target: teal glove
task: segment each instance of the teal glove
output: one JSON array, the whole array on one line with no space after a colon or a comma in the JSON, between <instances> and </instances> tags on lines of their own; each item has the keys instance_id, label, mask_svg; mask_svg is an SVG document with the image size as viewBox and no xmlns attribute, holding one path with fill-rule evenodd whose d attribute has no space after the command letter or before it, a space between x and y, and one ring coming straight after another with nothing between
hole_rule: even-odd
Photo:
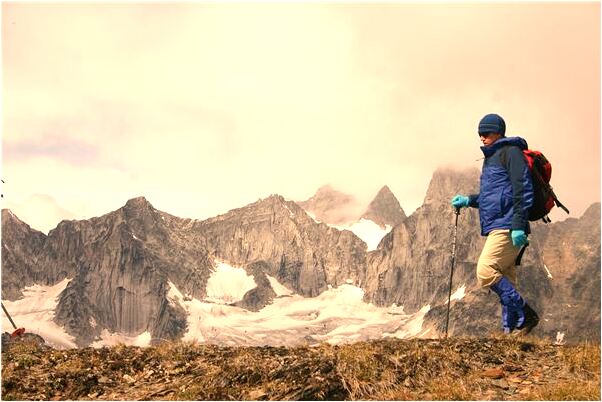
<instances>
[{"instance_id":1,"label":"teal glove","mask_svg":"<svg viewBox=\"0 0 602 402\"><path fill-rule=\"evenodd\" d=\"M469 206L469 197L461 195L458 195L454 196L451 202L451 203L454 208L458 208L467 207Z\"/></svg>"},{"instance_id":2,"label":"teal glove","mask_svg":"<svg viewBox=\"0 0 602 402\"><path fill-rule=\"evenodd\" d=\"M526 233L522 230L512 230L511 232L511 236L512 242L515 247L521 247L527 244L528 242Z\"/></svg>"}]
</instances>

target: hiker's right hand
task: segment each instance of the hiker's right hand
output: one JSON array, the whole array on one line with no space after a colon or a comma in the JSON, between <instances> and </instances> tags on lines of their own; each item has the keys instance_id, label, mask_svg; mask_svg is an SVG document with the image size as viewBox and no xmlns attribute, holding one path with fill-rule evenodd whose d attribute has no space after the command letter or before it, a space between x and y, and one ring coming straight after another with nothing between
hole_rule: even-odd
<instances>
[{"instance_id":1,"label":"hiker's right hand","mask_svg":"<svg viewBox=\"0 0 602 402\"><path fill-rule=\"evenodd\" d=\"M467 207L469 206L469 197L461 195L455 195L452 200L451 203L454 208L458 208Z\"/></svg>"}]
</instances>

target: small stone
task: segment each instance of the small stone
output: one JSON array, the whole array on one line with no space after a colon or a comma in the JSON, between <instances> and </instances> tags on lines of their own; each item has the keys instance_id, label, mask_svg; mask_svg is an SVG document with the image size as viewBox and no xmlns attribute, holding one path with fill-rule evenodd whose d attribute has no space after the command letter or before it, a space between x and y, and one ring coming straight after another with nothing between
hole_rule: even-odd
<instances>
[{"instance_id":1,"label":"small stone","mask_svg":"<svg viewBox=\"0 0 602 402\"><path fill-rule=\"evenodd\" d=\"M264 392L265 391L260 389L258 390L253 390L249 392L248 396L250 400L257 400L262 397L266 395L268 395Z\"/></svg>"},{"instance_id":2,"label":"small stone","mask_svg":"<svg viewBox=\"0 0 602 402\"><path fill-rule=\"evenodd\" d=\"M504 390L509 389L509 385L506 380L502 378L503 379L494 379L492 380L492 384L497 387L504 389Z\"/></svg>"},{"instance_id":3,"label":"small stone","mask_svg":"<svg viewBox=\"0 0 602 402\"><path fill-rule=\"evenodd\" d=\"M504 377L504 373L502 369L500 368L489 368L491 369L487 369L482 372L482 376L489 378L495 379L499 379Z\"/></svg>"},{"instance_id":4,"label":"small stone","mask_svg":"<svg viewBox=\"0 0 602 402\"><path fill-rule=\"evenodd\" d=\"M511 372L515 372L524 371L522 367L517 366L515 365L507 364L502 368L506 371Z\"/></svg>"},{"instance_id":5,"label":"small stone","mask_svg":"<svg viewBox=\"0 0 602 402\"><path fill-rule=\"evenodd\" d=\"M111 382L110 378L109 378L105 376L101 376L98 380L99 385L100 384L104 384L109 383Z\"/></svg>"},{"instance_id":6,"label":"small stone","mask_svg":"<svg viewBox=\"0 0 602 402\"><path fill-rule=\"evenodd\" d=\"M136 382L136 380L134 378L127 374L125 374L124 373L123 378L128 384L132 384Z\"/></svg>"}]
</instances>

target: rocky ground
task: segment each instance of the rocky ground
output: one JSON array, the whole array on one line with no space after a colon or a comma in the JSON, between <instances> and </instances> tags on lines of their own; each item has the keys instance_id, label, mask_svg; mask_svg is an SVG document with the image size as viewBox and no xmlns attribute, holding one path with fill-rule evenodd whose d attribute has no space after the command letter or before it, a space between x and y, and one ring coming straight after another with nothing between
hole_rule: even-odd
<instances>
[{"instance_id":1,"label":"rocky ground","mask_svg":"<svg viewBox=\"0 0 602 402\"><path fill-rule=\"evenodd\" d=\"M455 338L443 340L409 340L387 339L336 346L325 344L315 347L225 347L187 343L168 343L148 348L117 346L113 348L56 350L47 347L34 339L8 342L2 349L2 400L600 400L600 344L556 345L532 339L491 338Z\"/></svg>"}]
</instances>

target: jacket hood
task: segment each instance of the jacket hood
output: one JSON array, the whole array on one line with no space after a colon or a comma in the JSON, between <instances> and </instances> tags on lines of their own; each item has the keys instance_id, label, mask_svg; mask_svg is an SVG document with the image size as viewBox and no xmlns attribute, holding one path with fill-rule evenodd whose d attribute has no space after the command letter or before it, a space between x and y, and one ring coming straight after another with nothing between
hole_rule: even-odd
<instances>
[{"instance_id":1,"label":"jacket hood","mask_svg":"<svg viewBox=\"0 0 602 402\"><path fill-rule=\"evenodd\" d=\"M526 140L520 137L502 137L493 144L489 146L481 146L481 149L485 156L488 157L492 155L499 149L505 146L516 146L523 150L529 149Z\"/></svg>"}]
</instances>

